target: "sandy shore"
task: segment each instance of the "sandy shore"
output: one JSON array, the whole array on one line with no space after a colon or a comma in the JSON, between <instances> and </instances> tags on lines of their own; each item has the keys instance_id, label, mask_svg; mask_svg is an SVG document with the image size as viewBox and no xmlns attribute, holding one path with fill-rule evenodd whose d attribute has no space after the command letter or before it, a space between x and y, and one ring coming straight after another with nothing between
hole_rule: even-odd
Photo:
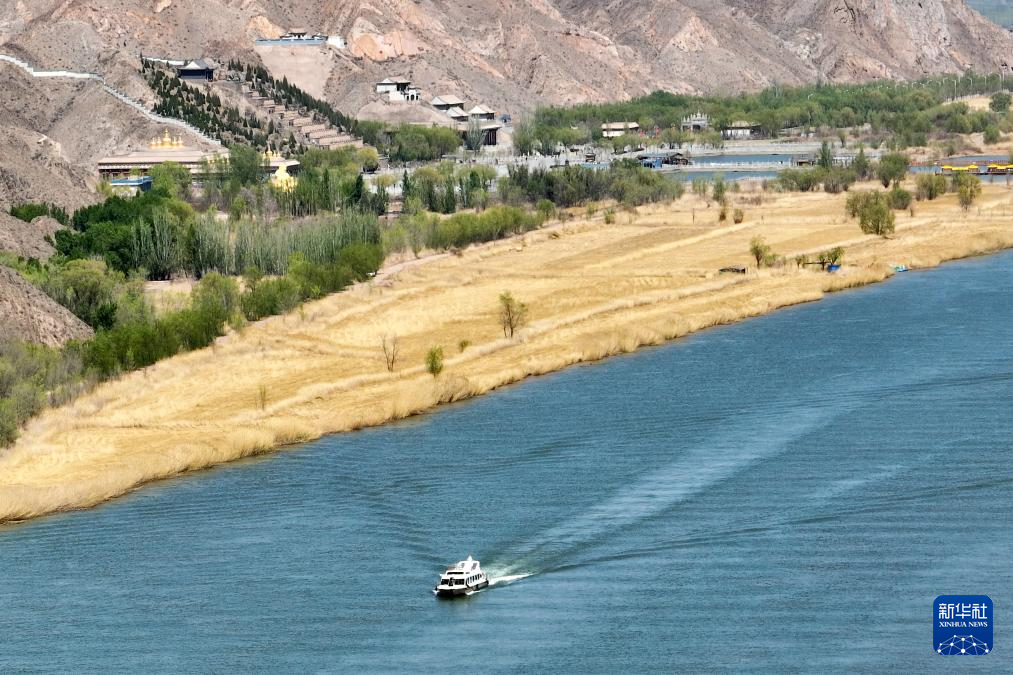
<instances>
[{"instance_id":1,"label":"sandy shore","mask_svg":"<svg viewBox=\"0 0 1013 675\"><path fill-rule=\"evenodd\" d=\"M986 187L979 204L965 215L950 194L937 202L916 204L916 214L899 213L897 234L889 240L862 235L856 221L844 218L843 195L762 195L763 205L749 203L754 194L733 195L748 216L742 225L717 224L717 208L687 197L673 204L640 209L639 214L618 213L615 225L605 225L600 217L571 222L397 270L347 292L306 305L301 311L255 324L219 340L213 347L172 359L104 385L69 406L49 411L33 422L16 445L0 458L0 522L96 504L150 481L270 450L282 445L401 418L535 375L671 339L697 330L820 298L825 293L885 279L895 263L924 268L951 259L1013 247L1013 190L999 183ZM847 247L846 268L836 276L794 267L720 276L720 266L751 264L748 241L757 234L788 259L839 244ZM497 296L507 289L530 307L531 322L516 339L504 339L497 321ZM441 344L447 356L446 369L436 381L422 370L425 351ZM380 345L381 336L397 334L402 349L395 373L387 373Z\"/></svg>"}]
</instances>

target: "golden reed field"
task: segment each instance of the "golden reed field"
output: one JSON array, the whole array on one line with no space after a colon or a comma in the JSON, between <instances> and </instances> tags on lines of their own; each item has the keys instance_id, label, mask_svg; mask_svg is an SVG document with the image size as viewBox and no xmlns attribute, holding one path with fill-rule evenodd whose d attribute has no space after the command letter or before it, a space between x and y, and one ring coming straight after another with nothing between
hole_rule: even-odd
<instances>
[{"instance_id":1,"label":"golden reed field","mask_svg":"<svg viewBox=\"0 0 1013 675\"><path fill-rule=\"evenodd\" d=\"M897 213L897 233L888 240L861 234L857 222L844 217L844 195L740 193L732 199L747 212L744 224L717 224L717 209L693 198L616 214L616 223L606 226L601 216L576 219L508 240L390 268L373 281L222 337L212 348L176 357L104 385L66 407L50 410L32 422L16 445L0 457L0 521L28 518L59 510L95 505L149 481L267 451L280 446L402 418L534 375L654 344L705 328L819 298L825 293L885 279L895 263L924 268L948 260L1013 246L1013 188L987 184L979 202L965 215L952 195L915 205L915 214ZM529 306L530 322L514 339L505 339L498 322L498 295L507 290ZM846 246L845 267L838 275L797 269L792 257L834 246ZM784 268L755 271L748 242L758 235L790 261ZM394 374L387 371L380 342L383 335L399 337L401 352ZM447 367L436 380L423 369L426 351L441 344ZM748 274L717 274L719 267L750 264Z\"/></svg>"}]
</instances>

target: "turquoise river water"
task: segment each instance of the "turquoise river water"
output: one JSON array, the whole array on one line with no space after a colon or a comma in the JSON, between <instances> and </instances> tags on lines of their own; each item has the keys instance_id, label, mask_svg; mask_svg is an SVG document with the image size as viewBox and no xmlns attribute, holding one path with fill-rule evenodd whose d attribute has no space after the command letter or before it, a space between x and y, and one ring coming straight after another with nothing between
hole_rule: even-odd
<instances>
[{"instance_id":1,"label":"turquoise river water","mask_svg":"<svg viewBox=\"0 0 1013 675\"><path fill-rule=\"evenodd\" d=\"M888 282L682 339L669 345L539 378L399 424L324 439L275 455L151 485L98 508L0 528L0 672L681 672L934 672L952 668L995 673L1013 668L1013 461L1013 254L1004 254L896 276ZM994 652L969 659L938 656L932 646L932 600L947 593L990 595L995 606ZM481 560L498 583L466 600L437 601L430 591L444 566L470 554Z\"/></svg>"}]
</instances>

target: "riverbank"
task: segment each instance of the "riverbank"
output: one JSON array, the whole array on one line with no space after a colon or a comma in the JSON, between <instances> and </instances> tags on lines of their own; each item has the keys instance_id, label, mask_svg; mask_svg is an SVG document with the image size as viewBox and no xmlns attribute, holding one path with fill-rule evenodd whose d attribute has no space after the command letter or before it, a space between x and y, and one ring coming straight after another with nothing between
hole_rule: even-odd
<instances>
[{"instance_id":1,"label":"riverbank","mask_svg":"<svg viewBox=\"0 0 1013 675\"><path fill-rule=\"evenodd\" d=\"M844 218L844 196L733 194L747 221L738 225L717 223L717 208L688 197L671 205L642 208L638 214L616 213L616 224L606 225L601 217L574 221L404 268L351 290L310 304L289 316L271 318L224 337L209 349L182 355L104 385L69 406L47 412L30 424L17 444L0 458L0 521L33 517L55 511L94 505L150 481L271 450L279 446L398 419L535 375L672 339L694 331L818 299L825 293L884 280L895 266L928 267L952 259L1013 247L1013 191L999 183L986 186L978 205L965 215L952 196L915 205L915 215L897 213L897 234L889 240L862 235L856 221ZM531 321L514 340L504 339L497 320L497 297L507 289L529 306ZM749 241L757 235L790 261L786 268L720 275L719 267L750 264ZM791 258L837 245L846 247L845 269L834 275L795 268ZM423 368L425 352L441 345L446 355L446 371L435 381ZM401 350L394 374L387 372L380 342L384 336L397 335Z\"/></svg>"}]
</instances>

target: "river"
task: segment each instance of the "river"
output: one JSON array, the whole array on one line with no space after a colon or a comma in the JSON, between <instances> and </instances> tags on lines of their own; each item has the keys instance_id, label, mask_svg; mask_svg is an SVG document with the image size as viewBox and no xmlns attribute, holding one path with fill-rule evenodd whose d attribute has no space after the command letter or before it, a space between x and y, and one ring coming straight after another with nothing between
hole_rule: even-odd
<instances>
[{"instance_id":1,"label":"river","mask_svg":"<svg viewBox=\"0 0 1013 675\"><path fill-rule=\"evenodd\" d=\"M702 672L720 670L780 672L926 671L955 666L932 650L932 600L945 593L990 595L994 603L997 640L1010 635L1013 569L1013 338L1013 253L899 275L885 283L691 336L664 346L531 380L403 423L328 438L277 454L155 484L98 508L0 527L0 671L121 672ZM437 601L430 592L443 566L472 554L500 583L463 601ZM1008 671L1013 644L1000 643L972 664L978 672Z\"/></svg>"}]
</instances>

